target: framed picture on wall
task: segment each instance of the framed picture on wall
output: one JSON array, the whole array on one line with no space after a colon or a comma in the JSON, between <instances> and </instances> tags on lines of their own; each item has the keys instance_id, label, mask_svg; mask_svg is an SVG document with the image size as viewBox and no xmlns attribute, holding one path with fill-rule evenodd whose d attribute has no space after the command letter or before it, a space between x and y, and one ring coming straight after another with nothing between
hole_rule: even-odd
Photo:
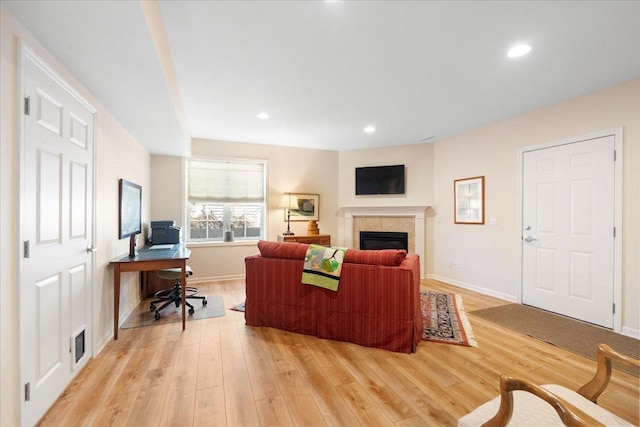
<instances>
[{"instance_id":1,"label":"framed picture on wall","mask_svg":"<svg viewBox=\"0 0 640 427\"><path fill-rule=\"evenodd\" d=\"M291 193L293 195L297 196L299 209L290 209L290 221L302 221L319 220L319 194L313 194Z\"/></svg>"},{"instance_id":2,"label":"framed picture on wall","mask_svg":"<svg viewBox=\"0 0 640 427\"><path fill-rule=\"evenodd\" d=\"M454 180L454 224L484 224L484 176L467 178Z\"/></svg>"}]
</instances>

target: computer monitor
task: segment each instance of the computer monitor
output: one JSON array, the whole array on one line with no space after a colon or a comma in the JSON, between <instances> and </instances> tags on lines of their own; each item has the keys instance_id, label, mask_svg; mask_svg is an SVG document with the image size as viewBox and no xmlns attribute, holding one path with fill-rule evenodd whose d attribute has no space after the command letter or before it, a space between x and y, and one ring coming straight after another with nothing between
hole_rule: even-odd
<instances>
[{"instance_id":1,"label":"computer monitor","mask_svg":"<svg viewBox=\"0 0 640 427\"><path fill-rule=\"evenodd\" d=\"M133 183L124 179L119 179L119 239L130 237L130 256L135 256L135 235L142 233L141 212L141 186Z\"/></svg>"}]
</instances>

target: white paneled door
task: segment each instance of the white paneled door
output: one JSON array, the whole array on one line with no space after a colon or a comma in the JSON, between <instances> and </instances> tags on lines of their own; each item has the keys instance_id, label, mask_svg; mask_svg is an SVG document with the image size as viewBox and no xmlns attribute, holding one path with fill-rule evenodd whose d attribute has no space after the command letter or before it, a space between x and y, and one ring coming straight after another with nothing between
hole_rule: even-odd
<instances>
[{"instance_id":1,"label":"white paneled door","mask_svg":"<svg viewBox=\"0 0 640 427\"><path fill-rule=\"evenodd\" d=\"M523 303L609 328L613 328L614 276L614 209L615 205L614 176L614 136L607 136L523 153L522 271Z\"/></svg>"},{"instance_id":2,"label":"white paneled door","mask_svg":"<svg viewBox=\"0 0 640 427\"><path fill-rule=\"evenodd\" d=\"M21 276L19 292L20 310L20 368L23 391L21 398L21 425L33 425L38 421L89 358L91 351L91 307L93 204L93 153L94 111L27 48L23 47L22 85L25 95L22 116L22 137L20 237L22 241Z\"/></svg>"}]
</instances>

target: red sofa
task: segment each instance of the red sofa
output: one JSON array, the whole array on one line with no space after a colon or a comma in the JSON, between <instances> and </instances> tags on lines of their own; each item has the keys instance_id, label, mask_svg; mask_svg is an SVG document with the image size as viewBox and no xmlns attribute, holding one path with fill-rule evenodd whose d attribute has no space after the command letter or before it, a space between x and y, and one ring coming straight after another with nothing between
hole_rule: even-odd
<instances>
[{"instance_id":1,"label":"red sofa","mask_svg":"<svg viewBox=\"0 0 640 427\"><path fill-rule=\"evenodd\" d=\"M260 253L245 258L246 272L246 292L245 315L246 324L252 326L266 326L333 340L352 342L361 345L408 353L415 351L423 332L423 324L420 306L420 265L418 254L408 254L402 250L348 250L343 264L338 292L301 283L304 258L309 244L259 241L258 246Z\"/></svg>"}]
</instances>

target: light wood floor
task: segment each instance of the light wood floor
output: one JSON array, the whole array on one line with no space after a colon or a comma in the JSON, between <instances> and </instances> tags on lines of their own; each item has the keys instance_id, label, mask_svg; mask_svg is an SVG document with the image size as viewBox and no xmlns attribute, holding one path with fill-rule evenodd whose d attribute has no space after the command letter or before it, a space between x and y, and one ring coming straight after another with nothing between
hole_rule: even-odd
<instances>
[{"instance_id":1,"label":"light wood floor","mask_svg":"<svg viewBox=\"0 0 640 427\"><path fill-rule=\"evenodd\" d=\"M415 354L400 354L266 328L245 327L243 313L227 310L224 317L188 322L186 331L181 333L179 323L119 331L119 340L110 342L84 369L42 420L42 426L130 425L135 426L221 426L322 425L345 426L455 426L458 418L498 394L499 374L508 373L541 383L557 383L575 389L590 379L596 364L585 358L469 315L479 348L421 342ZM612 381L598 403L636 425L639 421L639 379L614 369ZM426 288L462 294L466 312L503 304L507 302L428 280L421 284ZM222 294L226 308L244 300L244 284L241 280L200 285L203 295Z\"/></svg>"}]
</instances>

